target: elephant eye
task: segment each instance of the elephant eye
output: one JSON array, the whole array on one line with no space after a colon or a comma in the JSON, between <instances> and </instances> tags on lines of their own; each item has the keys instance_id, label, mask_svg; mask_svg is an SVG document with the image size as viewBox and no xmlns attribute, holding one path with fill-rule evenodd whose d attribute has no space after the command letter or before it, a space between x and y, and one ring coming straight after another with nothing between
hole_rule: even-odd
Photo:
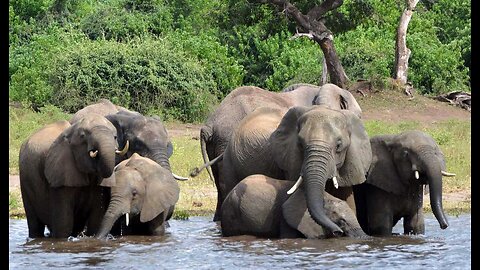
<instances>
[{"instance_id":1,"label":"elephant eye","mask_svg":"<svg viewBox=\"0 0 480 270\"><path fill-rule=\"evenodd\" d=\"M336 151L339 152L342 146L342 143L341 139L338 139L336 145Z\"/></svg>"},{"instance_id":2,"label":"elephant eye","mask_svg":"<svg viewBox=\"0 0 480 270\"><path fill-rule=\"evenodd\" d=\"M404 158L407 158L409 154L407 150L404 150L403 154Z\"/></svg>"},{"instance_id":3,"label":"elephant eye","mask_svg":"<svg viewBox=\"0 0 480 270\"><path fill-rule=\"evenodd\" d=\"M135 196L139 193L138 192L135 188L132 192L133 197L137 197Z\"/></svg>"}]
</instances>

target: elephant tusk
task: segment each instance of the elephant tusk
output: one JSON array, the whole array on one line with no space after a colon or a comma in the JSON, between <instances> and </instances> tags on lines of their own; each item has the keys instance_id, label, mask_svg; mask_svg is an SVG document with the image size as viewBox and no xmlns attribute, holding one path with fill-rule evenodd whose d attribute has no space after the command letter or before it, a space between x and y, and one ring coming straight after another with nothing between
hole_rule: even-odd
<instances>
[{"instance_id":1,"label":"elephant tusk","mask_svg":"<svg viewBox=\"0 0 480 270\"><path fill-rule=\"evenodd\" d=\"M300 185L303 181L303 180L302 176L300 176L292 188L290 188L287 192L288 196L289 195L296 191Z\"/></svg>"},{"instance_id":2,"label":"elephant tusk","mask_svg":"<svg viewBox=\"0 0 480 270\"><path fill-rule=\"evenodd\" d=\"M456 176L456 174L454 173L450 173L442 170L441 172L443 176L450 177Z\"/></svg>"},{"instance_id":3,"label":"elephant tusk","mask_svg":"<svg viewBox=\"0 0 480 270\"><path fill-rule=\"evenodd\" d=\"M332 179L334 185L337 190L338 188L338 182L336 177L335 175Z\"/></svg>"},{"instance_id":4,"label":"elephant tusk","mask_svg":"<svg viewBox=\"0 0 480 270\"><path fill-rule=\"evenodd\" d=\"M89 154L91 158L95 158L97 156L98 152L98 150L94 151L92 150L88 152L90 153Z\"/></svg>"},{"instance_id":5,"label":"elephant tusk","mask_svg":"<svg viewBox=\"0 0 480 270\"><path fill-rule=\"evenodd\" d=\"M172 173L173 177L177 180L184 181L189 180L189 178L176 175L177 174Z\"/></svg>"},{"instance_id":6,"label":"elephant tusk","mask_svg":"<svg viewBox=\"0 0 480 270\"><path fill-rule=\"evenodd\" d=\"M419 177L419 173L416 169L415 174L415 179L417 179L418 181Z\"/></svg>"},{"instance_id":7,"label":"elephant tusk","mask_svg":"<svg viewBox=\"0 0 480 270\"><path fill-rule=\"evenodd\" d=\"M123 156L124 155L126 154L129 148L129 141L127 140L125 145L123 149L120 151L121 150L116 150L115 153Z\"/></svg>"},{"instance_id":8,"label":"elephant tusk","mask_svg":"<svg viewBox=\"0 0 480 270\"><path fill-rule=\"evenodd\" d=\"M127 213L125 214L126 220L126 225L128 228L129 222L129 213Z\"/></svg>"}]
</instances>

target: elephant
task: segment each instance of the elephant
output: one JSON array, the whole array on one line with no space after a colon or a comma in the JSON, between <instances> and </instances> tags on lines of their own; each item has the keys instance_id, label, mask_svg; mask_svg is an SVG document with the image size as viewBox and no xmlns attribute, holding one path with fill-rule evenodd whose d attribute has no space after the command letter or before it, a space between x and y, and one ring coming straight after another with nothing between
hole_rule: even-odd
<instances>
[{"instance_id":1,"label":"elephant","mask_svg":"<svg viewBox=\"0 0 480 270\"><path fill-rule=\"evenodd\" d=\"M205 124L200 131L200 145L203 159L206 165L192 170L191 176L195 177L203 168L207 169L210 178L214 181L217 188L217 206L213 221L219 221L219 208L226 194L222 194L219 190L219 187L223 181L223 164L221 157L231 137L232 132L246 115L252 112L257 108L264 106L274 108L282 108L286 109L297 106L325 105L337 110L346 109L350 110L359 117L361 116L361 109L354 97L351 93L333 84L326 84L320 87L312 85L295 85L293 90L279 93L273 92L254 86L242 86L235 89L227 95L212 114L208 118ZM218 157L221 160L214 160Z\"/></svg>"},{"instance_id":2,"label":"elephant","mask_svg":"<svg viewBox=\"0 0 480 270\"><path fill-rule=\"evenodd\" d=\"M110 100L103 98L94 103L89 105L76 112L71 118L69 121L72 124L76 122L80 119L87 114L94 112L95 113L105 116L116 113L120 111L126 111L133 112L121 106L113 104Z\"/></svg>"},{"instance_id":3,"label":"elephant","mask_svg":"<svg viewBox=\"0 0 480 270\"><path fill-rule=\"evenodd\" d=\"M137 153L145 157L152 159L163 167L171 171L169 159L173 152L173 146L171 142L166 129L160 118L156 116L145 116L138 112L130 110L115 104L106 99L100 99L97 103L91 104L78 111L69 121L73 123L80 117L85 114L92 112L97 112L102 114L114 125L117 130L117 140L119 145L125 145L129 142L129 150L126 156L117 156L116 164L130 157L133 153ZM173 176L178 180L188 180L188 178L177 175L172 172Z\"/></svg>"},{"instance_id":4,"label":"elephant","mask_svg":"<svg viewBox=\"0 0 480 270\"><path fill-rule=\"evenodd\" d=\"M126 228L122 228L122 235L134 234L147 235L164 235L167 221L171 218L175 205L179 198L180 189L178 184L170 172L152 160L135 153L129 158L123 161L116 166L114 171L116 183L110 189L110 201L96 238L105 238L119 218L124 215L126 216Z\"/></svg>"},{"instance_id":5,"label":"elephant","mask_svg":"<svg viewBox=\"0 0 480 270\"><path fill-rule=\"evenodd\" d=\"M45 126L33 134L22 143L19 155L19 168L20 186L29 232L29 237L34 238L44 237L45 225L50 232L50 236L54 238L64 238L70 236L77 236L87 224L87 235L94 234L98 228L106 208L102 200L103 188L113 185L115 181L113 173L116 153L122 155L129 149L117 150L116 129L105 117L91 112L72 125L67 121L63 120L55 122Z\"/></svg>"},{"instance_id":6,"label":"elephant","mask_svg":"<svg viewBox=\"0 0 480 270\"><path fill-rule=\"evenodd\" d=\"M322 105L314 105L309 107L301 106L295 106L288 110L263 107L257 109L243 119L232 135L223 155L224 175L224 181L220 186L221 194L228 194L241 180L250 175L257 174L262 174L273 178L291 181L303 181L307 191L306 196L308 209L315 221L336 235L341 235L342 230L326 216L323 206L323 191L326 190L336 197L349 202L352 209L354 209L354 199L351 190L347 193L340 192L336 194L337 189L363 183L370 165L372 153L369 139L362 122L355 114L347 110L334 110Z\"/></svg>"},{"instance_id":7,"label":"elephant","mask_svg":"<svg viewBox=\"0 0 480 270\"><path fill-rule=\"evenodd\" d=\"M386 236L392 234L392 229L403 216L403 226L405 234L424 234L425 228L423 210L423 185L428 185L432 210L441 228L444 229L448 227L448 222L442 207L442 176L454 176L446 171L446 165L444 156L439 147L431 136L421 131L411 130L397 134L389 135L379 135L371 138L372 160L366 182L353 187L358 219L360 224L365 232L370 235Z\"/></svg>"},{"instance_id":8,"label":"elephant","mask_svg":"<svg viewBox=\"0 0 480 270\"><path fill-rule=\"evenodd\" d=\"M308 212L305 197L305 187L298 188L290 196L286 193L292 186L294 182L275 179L258 173L247 177L235 186L227 195L221 209L222 213L221 228L223 236L250 235L267 238L331 238L332 234L314 221ZM343 230L345 236L354 237L366 237L357 220L355 214L346 202L324 192L324 206L327 216Z\"/></svg>"}]
</instances>

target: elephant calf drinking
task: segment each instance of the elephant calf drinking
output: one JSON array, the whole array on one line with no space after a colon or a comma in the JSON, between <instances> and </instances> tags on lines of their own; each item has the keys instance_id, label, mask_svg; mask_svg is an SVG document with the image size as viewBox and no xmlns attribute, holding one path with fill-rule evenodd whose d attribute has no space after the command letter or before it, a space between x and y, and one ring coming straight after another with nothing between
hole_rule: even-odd
<instances>
[{"instance_id":1,"label":"elephant calf drinking","mask_svg":"<svg viewBox=\"0 0 480 270\"><path fill-rule=\"evenodd\" d=\"M245 177L227 196L222 206L221 228L223 236L246 235L252 235L260 237L285 238L328 238L333 236L331 232L325 229L311 218L307 206L303 184L289 196L287 192L294 183L290 181L279 180L258 174ZM353 211L345 201L336 198L325 192L324 197L324 205L327 216L342 229L346 236L357 237L366 236L359 224Z\"/></svg>"},{"instance_id":2,"label":"elephant calf drinking","mask_svg":"<svg viewBox=\"0 0 480 270\"><path fill-rule=\"evenodd\" d=\"M121 222L120 226L126 225L126 227L122 227L122 234L164 235L166 222L170 219L173 213L175 205L179 198L179 186L172 174L168 169L164 168L152 160L134 153L129 159L123 161L116 166L114 171L116 182L115 186L111 187L111 196L109 206L103 219L98 233L96 238L104 238L107 234L111 232L112 228L120 217L125 216L125 224Z\"/></svg>"}]
</instances>

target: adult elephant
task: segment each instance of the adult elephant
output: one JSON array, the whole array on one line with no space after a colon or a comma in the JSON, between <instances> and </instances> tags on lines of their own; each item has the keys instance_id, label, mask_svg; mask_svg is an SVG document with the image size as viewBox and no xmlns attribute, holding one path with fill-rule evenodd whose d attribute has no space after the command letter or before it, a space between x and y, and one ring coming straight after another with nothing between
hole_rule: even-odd
<instances>
[{"instance_id":1,"label":"adult elephant","mask_svg":"<svg viewBox=\"0 0 480 270\"><path fill-rule=\"evenodd\" d=\"M228 95L224 99L214 112L210 115L205 124L200 131L200 143L203 159L206 164L214 163L200 168L195 168L190 176L196 176L205 167L207 168L210 178L214 181L218 191L217 198L217 207L215 212L214 221L219 220L219 207L226 195L220 192L219 187L224 180L223 171L223 161L214 159L222 155L230 139L232 132L238 125L243 118L257 108L264 106L274 108L281 108L286 109L296 106L324 105L336 110L345 109L350 110L360 118L361 112L360 107L351 93L333 84L326 84L320 87L306 84L302 85L298 84L293 87L294 89L286 92L276 93L253 86L244 86L236 88Z\"/></svg>"},{"instance_id":2,"label":"adult elephant","mask_svg":"<svg viewBox=\"0 0 480 270\"><path fill-rule=\"evenodd\" d=\"M49 229L51 238L64 238L70 236L76 236L88 225L87 235L94 234L97 230L106 208L101 199L102 189L100 185L107 186L113 186L115 181L112 175L115 164L115 153L124 154L128 149L117 150L116 133L115 127L103 116L91 113L87 115L72 125L66 121L60 121L47 125L32 135L22 144L19 155L19 171L21 192L29 230L29 237L35 238L44 237L45 225Z\"/></svg>"},{"instance_id":3,"label":"adult elephant","mask_svg":"<svg viewBox=\"0 0 480 270\"><path fill-rule=\"evenodd\" d=\"M332 234L314 221L307 210L307 204L305 199L307 187L303 186L299 188L290 195L286 191L292 188L293 182L275 179L259 174L248 176L235 186L233 190L227 195L222 207L222 214L221 227L223 236L248 235L270 238L331 238ZM345 236L354 237L366 237L359 224L353 211L345 202L324 191L324 207L327 216L343 230Z\"/></svg>"},{"instance_id":4,"label":"adult elephant","mask_svg":"<svg viewBox=\"0 0 480 270\"><path fill-rule=\"evenodd\" d=\"M291 108L285 114L285 110L265 107L259 108L244 118L235 130L229 143L223 155L225 178L220 188L223 194L228 194L241 180L250 175L261 174L278 179L285 179L291 181L304 180L308 210L315 221L325 227L334 234L341 234L342 230L325 215L323 195L327 182L331 182L333 186L348 187L362 183L366 180L365 176L371 161L371 154L370 142L362 122L356 115L347 110L333 110L324 106L315 105L310 107L298 106Z\"/></svg>"},{"instance_id":5,"label":"adult elephant","mask_svg":"<svg viewBox=\"0 0 480 270\"><path fill-rule=\"evenodd\" d=\"M379 235L383 236L392 234L392 229L403 216L404 234L423 234L425 230L423 211L423 185L428 185L430 192L430 201L432 210L442 229L448 228L448 222L442 207L442 176L454 176L446 171L446 164L443 154L433 138L424 132L413 130L394 135L379 135L371 138L371 145L373 156L367 179L365 183L354 187L354 195L357 208L358 219L364 231L370 235Z\"/></svg>"},{"instance_id":6,"label":"adult elephant","mask_svg":"<svg viewBox=\"0 0 480 270\"><path fill-rule=\"evenodd\" d=\"M150 158L165 168L171 171L169 159L173 152L173 146L171 142L167 131L162 121L157 116L145 116L138 112L129 110L121 106L116 105L106 99L101 99L97 102L89 105L78 111L70 120L72 124L83 115L93 112L97 112L105 116L114 125L117 130L117 140L119 145L126 145L127 141L129 144L129 150L125 156L117 157L116 164L130 157L133 153L137 153L142 156ZM188 178L176 175L172 171L172 175L178 180L187 180Z\"/></svg>"},{"instance_id":7,"label":"adult elephant","mask_svg":"<svg viewBox=\"0 0 480 270\"><path fill-rule=\"evenodd\" d=\"M105 116L116 113L120 111L131 111L121 106L117 105L116 105L109 100L107 99L101 98L103 99L100 99L95 103L90 104L81 109L74 114L69 121L72 124L76 122L86 115L92 113L96 113Z\"/></svg>"},{"instance_id":8,"label":"adult elephant","mask_svg":"<svg viewBox=\"0 0 480 270\"><path fill-rule=\"evenodd\" d=\"M164 235L166 223L169 220L173 213L175 205L179 198L179 188L178 184L169 171L150 159L141 156L135 153L128 159L123 161L116 166L114 171L116 182L115 186L111 187L111 193L109 205L96 238L105 238L107 234L111 231L115 223L121 216L125 215L126 227L122 227L122 235L134 234L149 235Z\"/></svg>"}]
</instances>

